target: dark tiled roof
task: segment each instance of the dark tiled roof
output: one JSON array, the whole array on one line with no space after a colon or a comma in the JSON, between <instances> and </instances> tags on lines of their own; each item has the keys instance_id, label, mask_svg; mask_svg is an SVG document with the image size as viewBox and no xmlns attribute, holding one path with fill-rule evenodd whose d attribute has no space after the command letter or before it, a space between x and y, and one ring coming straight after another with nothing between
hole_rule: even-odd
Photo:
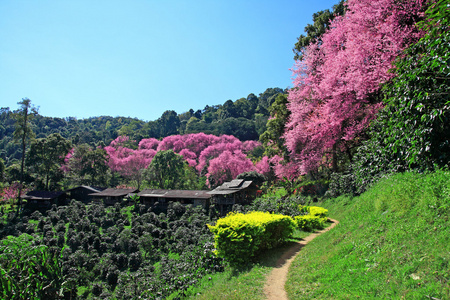
<instances>
[{"instance_id":1,"label":"dark tiled roof","mask_svg":"<svg viewBox=\"0 0 450 300\"><path fill-rule=\"evenodd\" d=\"M99 197L122 197L126 196L131 193L135 193L139 190L135 189L121 189L109 188L100 192L89 194L90 196Z\"/></svg>"},{"instance_id":2,"label":"dark tiled roof","mask_svg":"<svg viewBox=\"0 0 450 300\"><path fill-rule=\"evenodd\" d=\"M208 193L212 195L216 195L221 194L223 195L235 193L244 189L248 188L252 183L252 181L245 181L241 179L237 179L230 182L226 182L224 183L220 186L213 190L209 192Z\"/></svg>"},{"instance_id":3,"label":"dark tiled roof","mask_svg":"<svg viewBox=\"0 0 450 300\"><path fill-rule=\"evenodd\" d=\"M106 189L105 188L101 188L97 187L87 186L82 185L77 187L76 187L66 190L66 192L72 191L78 189L86 189L92 192L93 193L97 193L102 191Z\"/></svg>"},{"instance_id":4,"label":"dark tiled roof","mask_svg":"<svg viewBox=\"0 0 450 300\"><path fill-rule=\"evenodd\" d=\"M50 200L55 199L59 197L64 194L64 192L60 192L44 191L31 191L26 194L26 195L22 197L23 199L32 200Z\"/></svg>"},{"instance_id":5,"label":"dark tiled roof","mask_svg":"<svg viewBox=\"0 0 450 300\"><path fill-rule=\"evenodd\" d=\"M208 191L202 190L176 190L156 189L146 189L137 194L139 195L137 196L148 197L173 198L178 198L201 199L207 199L211 197L211 196L212 195L208 194Z\"/></svg>"}]
</instances>

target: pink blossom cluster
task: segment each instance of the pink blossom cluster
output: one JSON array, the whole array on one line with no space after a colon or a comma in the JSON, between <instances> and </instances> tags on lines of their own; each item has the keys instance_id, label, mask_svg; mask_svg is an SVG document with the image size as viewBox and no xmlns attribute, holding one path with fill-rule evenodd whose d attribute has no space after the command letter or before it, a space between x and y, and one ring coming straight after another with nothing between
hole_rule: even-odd
<instances>
[{"instance_id":1,"label":"pink blossom cluster","mask_svg":"<svg viewBox=\"0 0 450 300\"><path fill-rule=\"evenodd\" d=\"M120 136L105 148L110 158L108 164L111 169L118 172L124 176L131 178L144 169L148 167L157 151L172 150L182 156L188 163L192 167L196 169L199 175L205 175L217 182L234 179L237 175L243 172L257 170L264 173L269 173L269 167L268 159L264 158L255 165L247 155L256 147L262 145L258 142L254 141L248 141L242 142L234 136L226 135L218 136L202 133L194 133L196 134L174 135L166 137L160 141L154 138L146 139L142 139L139 143L137 149L132 149L123 145L130 142L128 137Z\"/></svg>"},{"instance_id":2,"label":"pink blossom cluster","mask_svg":"<svg viewBox=\"0 0 450 300\"><path fill-rule=\"evenodd\" d=\"M314 43L307 47L303 60L296 63L294 71L294 88L290 90L288 108L292 113L286 128L285 137L286 145L298 162L298 166L302 174L317 169L319 165L328 163L324 158L329 152L344 150L347 144L358 139L374 118L377 111L382 105L378 95L381 84L389 80L394 75L389 71L395 58L400 55L403 49L420 37L421 33L417 32L414 23L422 16L425 0L348 0L346 14L335 18L327 32L323 35L321 43Z\"/></svg>"},{"instance_id":3,"label":"pink blossom cluster","mask_svg":"<svg viewBox=\"0 0 450 300\"><path fill-rule=\"evenodd\" d=\"M0 192L0 203L1 201L8 202L13 201L18 198L17 197L19 192L20 184L18 183L14 183L9 186L3 188ZM22 195L24 195L27 191L28 190L24 189L22 191Z\"/></svg>"}]
</instances>

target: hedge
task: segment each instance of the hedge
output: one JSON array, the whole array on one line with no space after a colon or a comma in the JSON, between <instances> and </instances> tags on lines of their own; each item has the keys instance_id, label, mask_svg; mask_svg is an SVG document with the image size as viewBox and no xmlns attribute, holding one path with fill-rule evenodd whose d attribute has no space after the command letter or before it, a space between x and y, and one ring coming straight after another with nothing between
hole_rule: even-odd
<instances>
[{"instance_id":1,"label":"hedge","mask_svg":"<svg viewBox=\"0 0 450 300\"><path fill-rule=\"evenodd\" d=\"M214 235L216 251L217 255L226 259L232 263L243 263L254 257L263 250L271 249L284 242L292 235L295 227L295 223L291 217L278 214L273 214L266 212L251 212L246 214L240 213L230 213L224 218L219 219L214 226L208 225L209 228Z\"/></svg>"}]
</instances>

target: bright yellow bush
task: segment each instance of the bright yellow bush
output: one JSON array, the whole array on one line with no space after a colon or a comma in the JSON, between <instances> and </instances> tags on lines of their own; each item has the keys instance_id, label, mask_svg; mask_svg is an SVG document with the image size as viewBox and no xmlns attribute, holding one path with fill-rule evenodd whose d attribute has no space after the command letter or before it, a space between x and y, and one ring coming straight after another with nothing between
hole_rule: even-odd
<instances>
[{"instance_id":1,"label":"bright yellow bush","mask_svg":"<svg viewBox=\"0 0 450 300\"><path fill-rule=\"evenodd\" d=\"M246 214L238 213L230 213L224 218L219 219L214 226L208 225L210 230L214 233L215 239L215 245L218 255L227 259L231 262L240 263L245 262L256 255L263 250L273 248L286 240L292 233L295 227L295 223L291 217L277 214L273 214L266 212L251 212Z\"/></svg>"},{"instance_id":2,"label":"bright yellow bush","mask_svg":"<svg viewBox=\"0 0 450 300\"><path fill-rule=\"evenodd\" d=\"M327 217L321 217L308 214L309 215L297 216L294 218L297 228L298 228L304 231L311 231L314 229L323 229L327 220Z\"/></svg>"},{"instance_id":3,"label":"bright yellow bush","mask_svg":"<svg viewBox=\"0 0 450 300\"><path fill-rule=\"evenodd\" d=\"M309 214L315 216L323 217L327 217L328 215L328 210L322 207L314 206L309 206L308 209Z\"/></svg>"}]
</instances>

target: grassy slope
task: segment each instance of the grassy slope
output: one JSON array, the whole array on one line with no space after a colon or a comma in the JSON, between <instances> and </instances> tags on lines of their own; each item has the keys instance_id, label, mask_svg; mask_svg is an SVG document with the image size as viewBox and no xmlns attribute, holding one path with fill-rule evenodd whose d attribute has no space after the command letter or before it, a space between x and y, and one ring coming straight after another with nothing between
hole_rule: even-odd
<instances>
[{"instance_id":1,"label":"grassy slope","mask_svg":"<svg viewBox=\"0 0 450 300\"><path fill-rule=\"evenodd\" d=\"M282 247L266 251L255 263L250 263L247 267L237 270L230 267L226 268L225 272L215 274L202 280L199 287L193 288L190 292L188 299L219 300L221 299L226 300L242 300L246 299L251 300L265 300L264 289L266 278L275 266L279 257L292 246L294 242L297 242L309 235L311 233L299 231L295 231L294 235L290 242Z\"/></svg>"},{"instance_id":2,"label":"grassy slope","mask_svg":"<svg viewBox=\"0 0 450 300\"><path fill-rule=\"evenodd\" d=\"M329 209L331 218L339 220L340 224L330 232L318 237L302 250L291 266L286 289L290 299L350 299L357 298L390 299L450 299L450 172L439 172L429 174L398 174L388 179L383 180L363 195L352 199L345 197L328 200L320 205Z\"/></svg>"}]
</instances>

